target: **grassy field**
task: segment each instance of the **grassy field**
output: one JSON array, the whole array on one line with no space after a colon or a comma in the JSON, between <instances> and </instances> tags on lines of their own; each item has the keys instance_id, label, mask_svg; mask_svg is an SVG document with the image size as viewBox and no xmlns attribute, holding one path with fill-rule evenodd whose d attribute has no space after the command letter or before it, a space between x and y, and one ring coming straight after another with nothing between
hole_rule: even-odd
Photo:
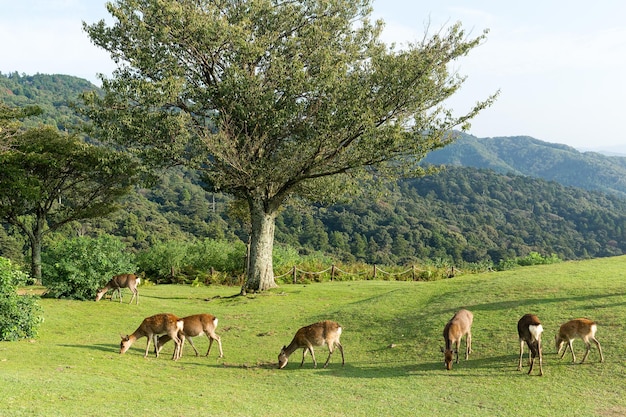
<instances>
[{"instance_id":1,"label":"grassy field","mask_svg":"<svg viewBox=\"0 0 626 417\"><path fill-rule=\"evenodd\" d=\"M624 344L626 316L626 256L607 259L565 263L428 282L362 281L283 286L266 294L229 298L239 290L231 287L140 286L138 306L107 301L85 302L42 299L45 318L38 339L0 343L0 414L10 416L88 416L127 415L158 416L508 416L535 415L626 416L626 348ZM140 339L125 355L119 355L120 333L131 334L146 316L166 311L182 316L204 312L218 316L225 357L218 360L216 345L208 357L195 357L188 343L181 361L170 360L174 345L168 343L159 358L143 356L147 339ZM327 347L316 349L320 368L313 369L310 357L300 369L301 350L294 353L285 369L277 370L277 355L299 327L325 318L342 323L346 365L342 368L338 350L325 370L321 367L327 356ZM590 317L599 323L597 337L604 349L605 363L601 363L594 345L585 365L572 364L570 353L562 360L555 355L554 336L559 324L576 317ZM517 320L528 311L537 314L544 324L544 377L530 376L516 370L519 348L516 330ZM474 312L473 354L449 371L444 369L441 332L446 322L462 306ZM207 350L206 337L193 340L202 354ZM579 361L585 348L579 339L573 344ZM125 300L131 299L126 289Z\"/></svg>"}]
</instances>

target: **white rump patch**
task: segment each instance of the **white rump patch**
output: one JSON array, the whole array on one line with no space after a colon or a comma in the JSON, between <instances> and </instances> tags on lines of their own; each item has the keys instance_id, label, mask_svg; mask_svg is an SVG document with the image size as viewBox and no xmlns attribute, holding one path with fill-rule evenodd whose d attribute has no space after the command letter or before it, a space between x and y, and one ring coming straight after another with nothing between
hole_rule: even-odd
<instances>
[{"instance_id":1,"label":"white rump patch","mask_svg":"<svg viewBox=\"0 0 626 417\"><path fill-rule=\"evenodd\" d=\"M213 321L214 327L217 328L218 324L218 319L216 316Z\"/></svg>"},{"instance_id":2,"label":"white rump patch","mask_svg":"<svg viewBox=\"0 0 626 417\"><path fill-rule=\"evenodd\" d=\"M338 335L341 335L342 333L342 327L338 327L337 332Z\"/></svg>"},{"instance_id":3,"label":"white rump patch","mask_svg":"<svg viewBox=\"0 0 626 417\"><path fill-rule=\"evenodd\" d=\"M543 331L543 328L541 324L537 325L530 325L529 328L529 332L533 335L534 339L539 340L541 335Z\"/></svg>"},{"instance_id":4,"label":"white rump patch","mask_svg":"<svg viewBox=\"0 0 626 417\"><path fill-rule=\"evenodd\" d=\"M139 279L138 277L136 281L137 285L140 285L141 281L140 277Z\"/></svg>"}]
</instances>

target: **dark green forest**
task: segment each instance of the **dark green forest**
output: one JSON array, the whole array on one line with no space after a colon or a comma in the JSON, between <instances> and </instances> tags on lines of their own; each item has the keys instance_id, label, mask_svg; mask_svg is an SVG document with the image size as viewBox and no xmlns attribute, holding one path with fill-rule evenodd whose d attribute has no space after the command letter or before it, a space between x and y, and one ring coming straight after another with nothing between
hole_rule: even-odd
<instances>
[{"instance_id":1,"label":"dark green forest","mask_svg":"<svg viewBox=\"0 0 626 417\"><path fill-rule=\"evenodd\" d=\"M626 174L626 158L582 154L570 148L526 138L507 138L484 140L464 136L458 144L473 141L481 145L471 147L450 145L452 158L441 154L427 160L431 163L449 165L438 174L389 184L379 193L364 195L351 201L328 206L301 204L289 206L278 217L276 227L276 244L297 250L301 254L322 253L338 261L393 265L421 262L441 262L449 265L492 264L537 252L545 256L553 254L562 259L578 259L626 254ZM161 173L157 184L150 187L139 187L123 201L121 209L106 218L71 224L47 239L55 240L79 236L95 236L105 233L120 237L133 251L140 252L163 242L192 242L208 238L247 242L247 222L241 218L231 196L205 191L197 173L177 167ZM28 122L52 124L63 130L72 130L80 120L69 105L84 91L97 88L85 80L65 75L21 75L14 73L0 76L0 100L11 106L39 105L44 111L43 115ZM18 261L25 255L25 239L5 223L0 230L0 255ZM470 157L474 160L484 160L485 167L466 166ZM586 166L595 171L593 176L582 171Z\"/></svg>"}]
</instances>

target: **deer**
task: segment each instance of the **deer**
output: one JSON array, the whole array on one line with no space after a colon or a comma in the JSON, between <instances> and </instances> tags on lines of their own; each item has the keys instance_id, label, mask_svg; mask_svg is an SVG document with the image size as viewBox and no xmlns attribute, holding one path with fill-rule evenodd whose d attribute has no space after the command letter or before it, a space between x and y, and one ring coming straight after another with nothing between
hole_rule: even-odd
<instances>
[{"instance_id":1,"label":"deer","mask_svg":"<svg viewBox=\"0 0 626 417\"><path fill-rule=\"evenodd\" d=\"M313 347L318 347L327 344L329 349L329 354L324 366L325 369L328 364L335 347L339 348L342 358L342 366L345 366L345 361L343 347L340 342L340 337L342 333L342 326L333 321L326 320L303 327L298 330L290 344L282 347L278 357L278 365L280 370L287 365L289 357L292 353L298 349L303 349L302 361L300 367L304 364L306 353L310 352L313 360L314 368L317 368L317 362L314 353Z\"/></svg>"},{"instance_id":2,"label":"deer","mask_svg":"<svg viewBox=\"0 0 626 417\"><path fill-rule=\"evenodd\" d=\"M99 301L110 289L113 289L111 300L117 290L121 304L122 299L121 288L129 288L133 294L129 304L131 304L134 298L136 300L136 304L138 304L138 292L137 287L140 283L140 278L133 274L121 274L113 277L106 285L106 286L99 290L97 293L95 301Z\"/></svg>"},{"instance_id":3,"label":"deer","mask_svg":"<svg viewBox=\"0 0 626 417\"><path fill-rule=\"evenodd\" d=\"M560 357L562 359L569 348L572 354L572 362L574 363L576 359L573 349L572 343L575 338L579 338L582 339L586 346L586 350L582 360L580 363L584 363L591 349L590 340L594 342L598 349L600 356L600 362L604 362L604 359L601 347L599 341L594 337L597 330L597 323L591 320L584 318L579 318L567 322L560 326L559 330L555 337L556 348L559 355L564 344L566 345Z\"/></svg>"},{"instance_id":4,"label":"deer","mask_svg":"<svg viewBox=\"0 0 626 417\"><path fill-rule=\"evenodd\" d=\"M473 313L464 309L457 311L444 327L443 335L445 343L445 348L441 348L441 350L444 354L444 360L447 371L452 369L453 355L456 354L456 363L459 363L459 357L458 352L463 336L467 335L466 338L466 343L465 360L468 360L471 349L471 328L473 321ZM455 346L454 350L452 349L453 345Z\"/></svg>"},{"instance_id":5,"label":"deer","mask_svg":"<svg viewBox=\"0 0 626 417\"><path fill-rule=\"evenodd\" d=\"M543 330L542 325L537 316L532 314L525 314L518 322L518 332L520 344L520 354L517 371L522 371L522 360L524 343L528 344L529 352L529 360L530 368L527 375L531 374L534 364L535 358L539 357L539 375L543 377L542 360L541 337Z\"/></svg>"},{"instance_id":6,"label":"deer","mask_svg":"<svg viewBox=\"0 0 626 417\"><path fill-rule=\"evenodd\" d=\"M172 359L177 360L180 356L179 352L182 347L182 341L179 336L183 329L184 324L183 320L172 314L166 313L161 313L145 318L135 332L129 336L121 335L120 354L124 354L131 346L135 341L143 337L147 337L147 344L144 356L147 358L151 342L154 341L155 345L158 343L158 336L164 334L168 334L174 341L176 345ZM157 359L159 356L159 351L155 352Z\"/></svg>"},{"instance_id":7,"label":"deer","mask_svg":"<svg viewBox=\"0 0 626 417\"><path fill-rule=\"evenodd\" d=\"M218 324L218 319L214 316L210 314L197 314L182 318L183 324L183 328L178 335L181 340L181 345L178 358L181 358L185 339L188 339L197 357L199 353L193 343L192 337L206 335L209 340L209 346L206 355L208 357L214 340L218 343L219 351L219 358L223 357L221 338L214 332ZM172 338L168 333L159 337L155 345L155 351L160 351L165 343L169 342Z\"/></svg>"}]
</instances>

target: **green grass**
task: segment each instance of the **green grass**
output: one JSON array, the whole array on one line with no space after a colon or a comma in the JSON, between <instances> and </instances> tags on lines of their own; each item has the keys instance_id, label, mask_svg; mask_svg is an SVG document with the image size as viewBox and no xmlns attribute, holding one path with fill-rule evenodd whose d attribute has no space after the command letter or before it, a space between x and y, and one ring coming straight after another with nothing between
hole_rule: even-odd
<instances>
[{"instance_id":1,"label":"green grass","mask_svg":"<svg viewBox=\"0 0 626 417\"><path fill-rule=\"evenodd\" d=\"M45 318L38 339L0 344L0 416L97 416L116 415L167 416L383 416L553 416L559 414L586 416L625 416L626 348L624 344L626 310L626 256L606 259L522 268L511 271L464 276L432 282L360 281L285 286L261 295L227 298L239 290L231 287L140 286L138 306L104 300L99 303L42 299ZM147 339L140 339L125 355L119 355L120 333L131 334L145 317L160 312L171 312L181 316L203 312L218 315L225 356L218 360L215 345L209 357L196 357L188 344L180 362L170 360L173 344L166 345L160 358L143 357ZM344 327L345 367L341 368L338 350L326 369L321 368L327 354L327 347L315 349L320 367L314 370L309 355L303 368L299 367L301 351L295 352L285 370L276 369L277 355L299 327L323 319L338 320ZM594 346L585 364L572 364L570 355L561 360L555 355L554 334L561 323L576 317L590 317L599 323L598 337L606 356L603 364ZM517 320L528 311L538 315L544 325L544 377L530 376L516 370L519 347L516 330ZM460 306L474 312L473 355L447 372L443 366L442 327ZM205 337L194 339L199 350L204 353L208 343ZM585 345L578 339L573 345L580 361Z\"/></svg>"}]
</instances>

